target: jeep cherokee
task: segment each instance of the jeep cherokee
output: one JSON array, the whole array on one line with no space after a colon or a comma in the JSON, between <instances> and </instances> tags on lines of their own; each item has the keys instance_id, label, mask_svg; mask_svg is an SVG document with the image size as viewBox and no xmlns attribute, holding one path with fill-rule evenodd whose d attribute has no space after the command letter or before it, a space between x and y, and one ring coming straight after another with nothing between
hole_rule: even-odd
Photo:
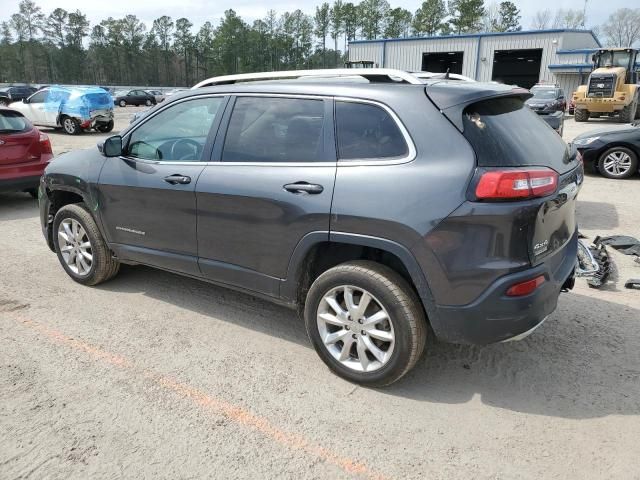
<instances>
[{"instance_id":1,"label":"jeep cherokee","mask_svg":"<svg viewBox=\"0 0 640 480\"><path fill-rule=\"evenodd\" d=\"M577 248L575 201L583 179L582 166L560 138L524 104L529 91L502 85L419 79L405 72L381 69L239 75L210 79L172 97L118 135L107 139L97 149L71 152L56 158L47 169L40 186L41 227L47 242L72 280L92 286L113 278L121 264L143 264L233 288L297 308L303 314L310 340L322 360L338 375L363 385L380 386L392 383L412 368L422 353L428 330L447 343L486 344L525 337L555 309L561 290L571 288Z\"/></svg>"}]
</instances>

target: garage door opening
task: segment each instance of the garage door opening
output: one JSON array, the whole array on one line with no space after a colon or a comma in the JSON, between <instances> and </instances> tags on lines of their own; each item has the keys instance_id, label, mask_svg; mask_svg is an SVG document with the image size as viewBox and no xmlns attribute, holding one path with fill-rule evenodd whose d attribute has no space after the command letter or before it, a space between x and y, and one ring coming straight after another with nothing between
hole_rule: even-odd
<instances>
[{"instance_id":1,"label":"garage door opening","mask_svg":"<svg viewBox=\"0 0 640 480\"><path fill-rule=\"evenodd\" d=\"M542 49L528 49L524 50L496 50L494 53L492 80L529 89L539 81L542 53Z\"/></svg>"},{"instance_id":2,"label":"garage door opening","mask_svg":"<svg viewBox=\"0 0 640 480\"><path fill-rule=\"evenodd\" d=\"M462 74L463 52L449 52L427 53L423 53L422 64L422 71L425 71L437 73L445 73L449 69L449 73Z\"/></svg>"}]
</instances>

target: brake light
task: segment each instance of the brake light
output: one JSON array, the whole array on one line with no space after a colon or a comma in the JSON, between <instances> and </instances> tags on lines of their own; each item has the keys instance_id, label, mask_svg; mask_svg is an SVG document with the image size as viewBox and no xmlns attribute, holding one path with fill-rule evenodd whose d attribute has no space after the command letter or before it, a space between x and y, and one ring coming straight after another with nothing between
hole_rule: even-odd
<instances>
[{"instance_id":1,"label":"brake light","mask_svg":"<svg viewBox=\"0 0 640 480\"><path fill-rule=\"evenodd\" d=\"M52 148L51 143L49 137L45 134L41 132L40 131L39 142L42 155L43 154L52 154Z\"/></svg>"},{"instance_id":2,"label":"brake light","mask_svg":"<svg viewBox=\"0 0 640 480\"><path fill-rule=\"evenodd\" d=\"M547 168L533 169L490 170L483 173L478 181L475 194L478 199L493 200L521 199L546 196L552 193L556 190L558 182L558 176L557 172Z\"/></svg>"},{"instance_id":3,"label":"brake light","mask_svg":"<svg viewBox=\"0 0 640 480\"><path fill-rule=\"evenodd\" d=\"M536 290L537 288L545 282L545 278L543 274L533 279L518 283L514 284L507 290L506 295L509 296L524 296L529 294Z\"/></svg>"}]
</instances>

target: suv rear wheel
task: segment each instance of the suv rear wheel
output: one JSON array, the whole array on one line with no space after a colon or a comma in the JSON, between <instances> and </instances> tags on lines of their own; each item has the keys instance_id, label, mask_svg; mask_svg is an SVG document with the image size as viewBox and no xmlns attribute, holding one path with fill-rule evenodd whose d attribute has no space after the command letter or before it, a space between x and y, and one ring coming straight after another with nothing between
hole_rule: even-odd
<instances>
[{"instance_id":1,"label":"suv rear wheel","mask_svg":"<svg viewBox=\"0 0 640 480\"><path fill-rule=\"evenodd\" d=\"M426 338L426 321L420 302L415 293L403 278L388 267L369 261L355 261L339 265L325 272L316 279L308 292L305 307L305 319L307 331L315 350L330 369L347 380L364 385L378 387L390 384L398 380L414 366L423 351Z\"/></svg>"},{"instance_id":2,"label":"suv rear wheel","mask_svg":"<svg viewBox=\"0 0 640 480\"><path fill-rule=\"evenodd\" d=\"M70 277L77 282L86 285L96 285L110 279L118 273L120 263L112 257L111 252L104 241L94 220L83 204L71 204L63 207L56 213L53 224L53 237L54 247L61 265Z\"/></svg>"}]
</instances>

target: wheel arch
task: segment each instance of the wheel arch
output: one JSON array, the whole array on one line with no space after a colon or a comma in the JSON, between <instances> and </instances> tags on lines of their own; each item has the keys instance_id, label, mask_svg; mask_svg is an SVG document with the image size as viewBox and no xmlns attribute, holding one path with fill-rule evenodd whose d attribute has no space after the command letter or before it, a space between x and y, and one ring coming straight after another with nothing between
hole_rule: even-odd
<instances>
[{"instance_id":1,"label":"wheel arch","mask_svg":"<svg viewBox=\"0 0 640 480\"><path fill-rule=\"evenodd\" d=\"M391 268L405 278L418 295L428 320L436 316L435 302L426 278L413 254L404 246L394 241L384 238L341 232L312 232L303 237L296 247L289 262L286 278L281 285L280 294L284 300L298 304L298 308L303 308L306 293L316 277L328 269L346 261L367 259L375 261Z\"/></svg>"},{"instance_id":2,"label":"wheel arch","mask_svg":"<svg viewBox=\"0 0 640 480\"><path fill-rule=\"evenodd\" d=\"M53 219L58 210L63 207L70 204L84 203L90 205L88 194L80 189L65 185L60 185L55 188L45 187L46 202L44 215L46 215L46 238L49 248L53 250ZM100 227L100 223L95 218L92 212L88 209L89 212Z\"/></svg>"}]
</instances>

